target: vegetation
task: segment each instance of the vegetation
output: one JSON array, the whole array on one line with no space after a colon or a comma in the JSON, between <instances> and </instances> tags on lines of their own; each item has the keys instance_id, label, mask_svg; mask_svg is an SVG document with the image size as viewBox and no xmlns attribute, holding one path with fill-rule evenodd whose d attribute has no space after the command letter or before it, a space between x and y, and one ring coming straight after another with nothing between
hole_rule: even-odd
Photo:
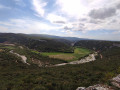
<instances>
[{"instance_id":1,"label":"vegetation","mask_svg":"<svg viewBox=\"0 0 120 90\"><path fill-rule=\"evenodd\" d=\"M90 49L98 51L98 56L96 56L96 61L83 64L73 65L68 65L56 67L45 67L45 66L38 67L38 65L32 62L33 58L35 60L39 60L41 63L42 61L44 66L47 61L50 64L48 65L60 63L64 63L65 61L63 60L50 58L46 56L41 55L41 52L39 52L40 49L35 48L33 43L32 42L28 43L30 39L34 41L34 39L23 38L24 36L23 37L18 35L14 36L18 39L15 39L13 34L6 36L1 38L7 38L7 41L16 43L16 46L12 46L0 45L0 90L74 90L78 87L87 87L91 85L100 84L105 84L112 85L109 81L111 78L119 74L120 74L120 42L100 41L89 41L85 40L77 42L76 42L75 46L76 46L83 47L75 50L75 53L77 53L81 54L81 51L85 53L87 49L86 50L84 49L83 48L84 47ZM49 47L49 45L53 45L55 47L49 50L49 52L53 51L56 52L58 51L63 49L66 45L62 43L60 48L57 47L60 45L51 44L48 45L45 43L39 47L46 46L44 47ZM29 65L25 64L21 62L21 58L9 52L11 49L15 52L26 56L28 60L26 61L31 64ZM18 46L23 43L23 49ZM1 42L6 42L6 39L2 39ZM29 49L24 46L31 47L32 47L32 49ZM38 44L42 44L40 43L36 43L35 46ZM68 45L69 49L72 47ZM44 48L43 52L46 49ZM58 49L57 51L54 48ZM10 38L7 37L12 37ZM47 41L50 42L52 41Z\"/></svg>"},{"instance_id":2,"label":"vegetation","mask_svg":"<svg viewBox=\"0 0 120 90\"><path fill-rule=\"evenodd\" d=\"M75 46L78 46L83 47L97 51L99 51L99 52L107 50L115 46L115 44L119 44L120 42L107 41L93 40L82 40L80 41L75 43Z\"/></svg>"},{"instance_id":3,"label":"vegetation","mask_svg":"<svg viewBox=\"0 0 120 90\"><path fill-rule=\"evenodd\" d=\"M65 63L66 61L58 59L53 59L46 56L43 56L39 53L38 53L33 52L33 50L28 49L25 47L24 46L22 50L19 46L10 46L2 45L1 44L0 49L5 51L5 52L9 53L9 51L14 50L14 52L20 54L21 55L25 55L27 58L27 62L31 64L32 65L34 65L32 61L33 60L35 60L40 61L44 64L46 63L50 65L51 64ZM3 53L2 51L1 53ZM20 59L19 61L21 61ZM37 52L37 51L36 50L36 52ZM43 66L44 66L44 65L43 65Z\"/></svg>"},{"instance_id":4,"label":"vegetation","mask_svg":"<svg viewBox=\"0 0 120 90\"><path fill-rule=\"evenodd\" d=\"M50 67L44 68L40 68L36 66L30 65L26 65L20 62L16 63L15 60L17 60L19 61L20 59L7 52L0 52L0 86L1 90L42 90L74 90L79 86L86 86L93 85L99 83L108 83L109 85L109 79L110 79L114 76L120 73L120 59L119 61L120 55L120 48L114 48L107 51L103 52L103 59L102 59L98 56L96 61L84 64L76 65L69 65L58 67L54 67L48 68Z\"/></svg>"},{"instance_id":5,"label":"vegetation","mask_svg":"<svg viewBox=\"0 0 120 90\"><path fill-rule=\"evenodd\" d=\"M0 43L4 43L2 42L7 43L15 43L23 45L31 49L34 49L40 52L73 52L73 48L69 45L65 43L60 41L61 40L57 41L59 40L49 39L45 39L47 38L43 39L44 38L39 39L37 37L35 38L28 36L30 35L20 34L6 33L0 33L0 41L1 39Z\"/></svg>"},{"instance_id":6,"label":"vegetation","mask_svg":"<svg viewBox=\"0 0 120 90\"><path fill-rule=\"evenodd\" d=\"M71 61L78 60L81 58L86 56L90 54L92 52L90 50L83 48L75 48L74 51L74 53L67 53L53 52L45 52L41 53L42 55L51 57L52 58L56 58L65 60L69 62Z\"/></svg>"}]
</instances>

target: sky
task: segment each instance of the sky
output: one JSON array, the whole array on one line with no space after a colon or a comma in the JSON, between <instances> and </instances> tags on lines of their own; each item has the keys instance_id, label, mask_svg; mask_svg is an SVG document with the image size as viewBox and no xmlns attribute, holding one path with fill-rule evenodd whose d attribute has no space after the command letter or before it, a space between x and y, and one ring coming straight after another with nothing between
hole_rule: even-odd
<instances>
[{"instance_id":1,"label":"sky","mask_svg":"<svg viewBox=\"0 0 120 90\"><path fill-rule=\"evenodd\" d=\"M108 40L115 40L120 41L120 0L0 0L0 32L7 33L16 33L35 34L45 34L61 36L70 37L76 37L93 39Z\"/></svg>"}]
</instances>

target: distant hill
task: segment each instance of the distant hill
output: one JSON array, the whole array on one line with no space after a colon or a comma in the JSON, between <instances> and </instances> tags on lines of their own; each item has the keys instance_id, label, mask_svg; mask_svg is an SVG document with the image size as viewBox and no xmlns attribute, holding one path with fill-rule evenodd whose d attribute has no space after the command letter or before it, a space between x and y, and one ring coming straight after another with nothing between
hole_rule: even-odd
<instances>
[{"instance_id":1,"label":"distant hill","mask_svg":"<svg viewBox=\"0 0 120 90\"><path fill-rule=\"evenodd\" d=\"M71 46L70 45L71 42L67 40L63 39L61 40L51 39L46 37L42 38L44 37L39 37L36 35L22 34L6 33L0 33L0 43L8 42L11 43L15 43L19 44L24 45L29 48L31 49L35 49L41 52L56 52L54 51L61 52L72 52L73 50Z\"/></svg>"},{"instance_id":2,"label":"distant hill","mask_svg":"<svg viewBox=\"0 0 120 90\"><path fill-rule=\"evenodd\" d=\"M30 36L42 38L54 39L63 40L64 39L65 40L69 40L71 42L75 42L81 40L90 40L86 38L82 38L72 37L63 37L51 35L43 34L27 34Z\"/></svg>"},{"instance_id":3,"label":"distant hill","mask_svg":"<svg viewBox=\"0 0 120 90\"><path fill-rule=\"evenodd\" d=\"M22 34L6 33L0 33L0 43L6 42L15 43L19 44L24 45L27 47L31 49L35 49L41 52L73 52L73 46L78 46L88 48L94 50L99 50L101 51L106 50L115 46L120 46L119 42L111 41L95 40L87 39L83 38L71 37L63 37L50 35L44 34Z\"/></svg>"},{"instance_id":4,"label":"distant hill","mask_svg":"<svg viewBox=\"0 0 120 90\"><path fill-rule=\"evenodd\" d=\"M79 41L74 44L74 46L78 46L91 49L97 51L103 51L108 50L114 47L120 47L120 42L118 41L110 41L96 40L81 40L83 41Z\"/></svg>"}]
</instances>

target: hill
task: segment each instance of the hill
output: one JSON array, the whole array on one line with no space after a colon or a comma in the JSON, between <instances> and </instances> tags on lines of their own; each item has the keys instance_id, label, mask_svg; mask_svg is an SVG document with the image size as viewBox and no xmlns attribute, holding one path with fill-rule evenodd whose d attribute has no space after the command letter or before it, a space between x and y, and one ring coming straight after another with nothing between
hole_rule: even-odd
<instances>
[{"instance_id":1,"label":"hill","mask_svg":"<svg viewBox=\"0 0 120 90\"><path fill-rule=\"evenodd\" d=\"M15 43L19 44L24 45L27 47L31 49L35 49L41 52L46 52L44 51L49 52L56 52L54 51L61 52L71 52L73 51L72 47L68 44L60 41L59 40L44 38L41 39L41 38L30 36L32 35L22 34L7 33L0 33L0 42L3 43Z\"/></svg>"},{"instance_id":2,"label":"hill","mask_svg":"<svg viewBox=\"0 0 120 90\"><path fill-rule=\"evenodd\" d=\"M19 34L12 34L8 33L10 34L0 34L0 43L1 41L0 48L0 89L3 90L75 90L79 87L88 87L92 85L100 84L104 84L110 86L115 90L119 90L119 88L118 87L114 87L111 82L111 79L119 74L120 74L120 42L105 41L93 40L81 40L75 43L74 47L71 47L70 45L51 39L36 39L33 36L32 38L27 35ZM49 56L43 56L39 50L42 50L48 53L51 52L56 51L61 53L59 50L64 48L65 51L68 47L73 49L75 47L89 49L98 53L99 54L95 57L96 59L95 61L82 64L78 64L70 65L69 64L62 66L56 67L58 66L52 67L48 67L51 65L55 65L61 63L68 63L64 60L63 60L47 57ZM23 63L21 56L25 56L27 59L27 63ZM47 43L41 43L45 41L43 40L46 40L49 45L45 44ZM42 45L44 49L38 49L38 47L42 47ZM35 44L31 44L35 41L38 42ZM51 50L47 51L47 47L51 48L49 49ZM37 45L38 46L37 48L33 47ZM56 42L58 44L54 44L52 44ZM53 47L49 46L51 45L55 46ZM60 44L60 48L59 45L57 45Z\"/></svg>"},{"instance_id":3,"label":"hill","mask_svg":"<svg viewBox=\"0 0 120 90\"><path fill-rule=\"evenodd\" d=\"M71 42L76 42L82 40L90 40L86 38L82 38L72 37L63 37L51 35L43 34L29 34L29 36L31 36L39 38L45 38L50 39L61 40L59 41L65 40Z\"/></svg>"}]
</instances>

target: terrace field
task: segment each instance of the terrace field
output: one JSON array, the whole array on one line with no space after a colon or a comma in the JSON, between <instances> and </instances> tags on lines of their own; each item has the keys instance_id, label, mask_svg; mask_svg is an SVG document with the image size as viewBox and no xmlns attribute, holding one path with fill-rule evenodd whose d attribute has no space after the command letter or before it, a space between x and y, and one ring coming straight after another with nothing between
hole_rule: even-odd
<instances>
[{"instance_id":1,"label":"terrace field","mask_svg":"<svg viewBox=\"0 0 120 90\"><path fill-rule=\"evenodd\" d=\"M89 50L84 48L75 48L74 51L74 53L68 53L54 52L46 52L40 53L44 56L49 56L51 58L55 58L65 60L69 62L72 61L78 60L83 57L89 55L92 51Z\"/></svg>"}]
</instances>

